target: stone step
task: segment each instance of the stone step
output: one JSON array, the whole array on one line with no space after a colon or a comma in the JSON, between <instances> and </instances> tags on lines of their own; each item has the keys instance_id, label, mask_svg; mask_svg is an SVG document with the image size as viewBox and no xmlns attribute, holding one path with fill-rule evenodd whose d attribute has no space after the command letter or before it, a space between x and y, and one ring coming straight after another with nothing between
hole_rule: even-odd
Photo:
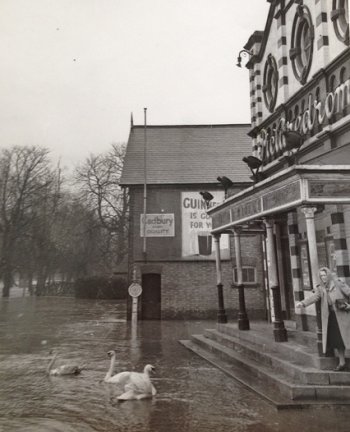
<instances>
[{"instance_id":1,"label":"stone step","mask_svg":"<svg viewBox=\"0 0 350 432\"><path fill-rule=\"evenodd\" d=\"M271 349L270 345L258 346L242 340L236 337L224 334L214 329L205 330L204 336L219 343L252 360L268 367L285 375L294 381L302 384L313 385L346 384L350 385L350 373L346 372L340 373L332 371L325 371L319 370L313 367L313 362L310 354L306 355L307 362L296 362L293 355L287 355Z\"/></svg>"},{"instance_id":2,"label":"stone step","mask_svg":"<svg viewBox=\"0 0 350 432\"><path fill-rule=\"evenodd\" d=\"M238 329L237 325L233 324L218 324L217 329L219 332L230 336L239 338L243 341L248 342L257 346L261 349L265 346L270 348L272 351L277 352L289 358L294 362L307 365L308 366L323 370L331 370L336 366L337 360L333 357L320 357L317 353L316 341L312 346L302 344L301 342L296 341L293 336L294 332L288 331L288 342L274 342L273 331L271 326L256 331L259 326L253 327L253 331L248 330L244 331Z\"/></svg>"},{"instance_id":3,"label":"stone step","mask_svg":"<svg viewBox=\"0 0 350 432\"><path fill-rule=\"evenodd\" d=\"M266 385L266 382L243 368L231 362L227 362L209 350L201 348L198 344L188 340L181 340L180 343L218 368L241 384L257 394L268 402L274 405L279 410L293 408L302 408L310 406L327 406L335 404L340 405L349 405L350 401L345 399L327 397L325 393L321 399L308 399L292 400L276 391L272 388Z\"/></svg>"},{"instance_id":4,"label":"stone step","mask_svg":"<svg viewBox=\"0 0 350 432\"><path fill-rule=\"evenodd\" d=\"M248 358L240 353L202 335L192 335L192 342L201 348L217 356L221 359L238 368L243 370L244 372L258 380L261 385L266 387L272 394L276 393L290 400L321 400L326 399L345 400L350 402L350 385L310 385L294 382L288 377L280 371L274 370L270 367ZM338 372L339 375L345 374L342 372Z\"/></svg>"}]
</instances>

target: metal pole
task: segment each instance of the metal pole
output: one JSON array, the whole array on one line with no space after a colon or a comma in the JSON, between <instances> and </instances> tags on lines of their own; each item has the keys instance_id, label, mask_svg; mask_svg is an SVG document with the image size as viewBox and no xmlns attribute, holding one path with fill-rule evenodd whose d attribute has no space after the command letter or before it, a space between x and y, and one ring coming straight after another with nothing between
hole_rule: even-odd
<instances>
[{"instance_id":1,"label":"metal pole","mask_svg":"<svg viewBox=\"0 0 350 432\"><path fill-rule=\"evenodd\" d=\"M272 297L274 313L273 326L274 324L274 337L276 342L286 342L288 339L287 334L282 317L281 301L280 294L280 288L278 282L277 264L276 259L275 241L273 233L273 221L265 220L267 241L267 256L268 266L269 286L272 293Z\"/></svg>"},{"instance_id":2,"label":"metal pole","mask_svg":"<svg viewBox=\"0 0 350 432\"><path fill-rule=\"evenodd\" d=\"M146 227L147 205L147 108L144 108L144 181L143 204L143 258L145 262L147 259L147 250Z\"/></svg>"},{"instance_id":3,"label":"metal pole","mask_svg":"<svg viewBox=\"0 0 350 432\"><path fill-rule=\"evenodd\" d=\"M248 317L246 311L245 299L243 279L242 270L241 249L240 240L240 230L235 228L234 233L235 254L236 258L237 278L237 284L239 300L238 325L239 330L250 330L250 325Z\"/></svg>"},{"instance_id":4,"label":"metal pole","mask_svg":"<svg viewBox=\"0 0 350 432\"><path fill-rule=\"evenodd\" d=\"M215 245L216 251L216 266L217 278L218 300L218 312L217 319L218 323L227 323L227 317L226 312L224 308L223 287L222 280L221 255L220 254L220 234L214 236Z\"/></svg>"}]
</instances>

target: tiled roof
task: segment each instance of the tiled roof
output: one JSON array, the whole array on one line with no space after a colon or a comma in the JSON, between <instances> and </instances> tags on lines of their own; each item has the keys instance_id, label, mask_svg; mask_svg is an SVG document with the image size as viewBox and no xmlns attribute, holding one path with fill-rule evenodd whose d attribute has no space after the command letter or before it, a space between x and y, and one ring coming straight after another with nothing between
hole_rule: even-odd
<instances>
[{"instance_id":1,"label":"tiled roof","mask_svg":"<svg viewBox=\"0 0 350 432\"><path fill-rule=\"evenodd\" d=\"M226 176L236 183L249 182L251 173L246 165L242 160L243 156L251 154L251 140L247 134L250 128L250 124L240 124L236 125L192 125L170 126L147 126L147 184L178 184L217 183L217 176ZM130 133L121 181L122 185L135 185L144 183L144 126L132 126Z\"/></svg>"}]
</instances>

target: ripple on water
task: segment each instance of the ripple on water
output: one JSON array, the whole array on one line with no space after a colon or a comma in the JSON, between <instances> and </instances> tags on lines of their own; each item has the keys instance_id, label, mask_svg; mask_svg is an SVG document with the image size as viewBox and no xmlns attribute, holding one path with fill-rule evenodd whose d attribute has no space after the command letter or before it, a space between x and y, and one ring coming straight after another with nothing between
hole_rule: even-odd
<instances>
[{"instance_id":1,"label":"ripple on water","mask_svg":"<svg viewBox=\"0 0 350 432\"><path fill-rule=\"evenodd\" d=\"M328 432L333 429L339 432L348 432L350 417L348 410L339 411L327 410L278 413L258 397L180 345L178 341L213 326L209 323L189 322L140 322L136 332L131 332L129 323L125 322L125 309L123 304L111 302L40 298L36 299L13 299L5 304L0 302L0 432L56 432L236 432L293 432L307 428L308 432ZM114 371L131 370L142 370L146 363L154 364L157 368L154 383L158 391L156 399L119 403L116 397L122 392L117 386L102 382L110 361L105 353L114 348L118 354ZM86 369L79 377L48 377L45 372L52 350L59 353L58 363L70 361L86 363Z\"/></svg>"}]
</instances>

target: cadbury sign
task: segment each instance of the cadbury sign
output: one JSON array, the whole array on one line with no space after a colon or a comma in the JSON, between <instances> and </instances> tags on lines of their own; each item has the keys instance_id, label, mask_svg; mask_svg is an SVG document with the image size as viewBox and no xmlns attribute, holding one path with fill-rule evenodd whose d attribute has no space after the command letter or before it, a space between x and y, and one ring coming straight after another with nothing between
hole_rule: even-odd
<instances>
[{"instance_id":1,"label":"cadbury sign","mask_svg":"<svg viewBox=\"0 0 350 432\"><path fill-rule=\"evenodd\" d=\"M323 100L314 100L311 93L308 98L308 103L305 111L298 116L292 121L288 121L283 117L280 118L275 129L270 132L265 129L260 130L260 132L257 136L257 140L256 144L258 148L259 156L265 163L274 159L283 153L287 148L285 137L283 133L287 131L296 131L304 135L312 130L317 120L318 124L322 125L326 119L330 119L334 114L341 113L346 106L350 104L350 78L338 86L333 92L329 92Z\"/></svg>"}]
</instances>

